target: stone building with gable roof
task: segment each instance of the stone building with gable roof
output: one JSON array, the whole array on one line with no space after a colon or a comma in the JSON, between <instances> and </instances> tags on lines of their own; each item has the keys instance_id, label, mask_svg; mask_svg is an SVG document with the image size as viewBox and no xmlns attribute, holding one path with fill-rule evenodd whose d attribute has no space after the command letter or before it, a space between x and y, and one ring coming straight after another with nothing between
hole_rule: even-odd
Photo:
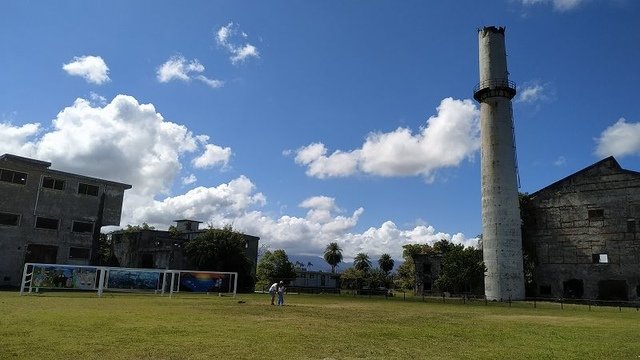
<instances>
[{"instance_id":1,"label":"stone building with gable roof","mask_svg":"<svg viewBox=\"0 0 640 360\"><path fill-rule=\"evenodd\" d=\"M613 157L608 157L594 164L529 195L524 207L523 238L525 254L535 263L528 295L538 297L638 301L640 297L640 173L622 168Z\"/></svg>"}]
</instances>

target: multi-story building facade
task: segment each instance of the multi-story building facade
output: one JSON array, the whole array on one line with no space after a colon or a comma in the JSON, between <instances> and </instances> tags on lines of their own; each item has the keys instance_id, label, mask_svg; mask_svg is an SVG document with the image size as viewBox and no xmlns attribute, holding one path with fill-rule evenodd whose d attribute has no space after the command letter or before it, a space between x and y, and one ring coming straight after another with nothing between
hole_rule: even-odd
<instances>
[{"instance_id":1,"label":"multi-story building facade","mask_svg":"<svg viewBox=\"0 0 640 360\"><path fill-rule=\"evenodd\" d=\"M124 191L131 188L131 185L49 169L52 163L8 154L0 155L0 286L19 286L24 262L30 262L87 265L97 254L97 244L101 226L120 224Z\"/></svg>"},{"instance_id":2,"label":"multi-story building facade","mask_svg":"<svg viewBox=\"0 0 640 360\"><path fill-rule=\"evenodd\" d=\"M530 295L553 298L565 298L636 301L640 298L640 173L623 169L613 157L609 157L552 184L530 195L523 210L524 218L523 238L525 253L534 263L533 286L529 289Z\"/></svg>"}]
</instances>

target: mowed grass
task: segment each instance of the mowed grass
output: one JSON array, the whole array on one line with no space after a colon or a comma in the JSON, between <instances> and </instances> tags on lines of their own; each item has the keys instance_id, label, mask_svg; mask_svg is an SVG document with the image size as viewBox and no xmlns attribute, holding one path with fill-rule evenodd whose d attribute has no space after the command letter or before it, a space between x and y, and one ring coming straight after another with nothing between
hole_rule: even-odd
<instances>
[{"instance_id":1,"label":"mowed grass","mask_svg":"<svg viewBox=\"0 0 640 360\"><path fill-rule=\"evenodd\" d=\"M400 298L356 298L348 296L288 294L283 307L270 306L267 294L253 294L225 297L181 294L172 298L154 295L106 294L100 299L93 293L49 293L19 297L17 292L0 292L0 359L333 359L640 359L640 313L635 309L597 307L589 311L587 306L565 306L564 311L556 304L539 304L536 309L529 303L516 303L511 306L480 302L471 304L407 301Z\"/></svg>"}]
</instances>

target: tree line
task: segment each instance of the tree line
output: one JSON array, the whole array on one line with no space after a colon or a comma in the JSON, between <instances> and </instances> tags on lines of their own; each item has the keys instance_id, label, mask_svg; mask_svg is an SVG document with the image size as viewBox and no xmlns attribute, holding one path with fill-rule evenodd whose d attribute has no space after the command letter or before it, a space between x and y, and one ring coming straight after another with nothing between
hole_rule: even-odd
<instances>
[{"instance_id":1,"label":"tree line","mask_svg":"<svg viewBox=\"0 0 640 360\"><path fill-rule=\"evenodd\" d=\"M482 259L482 251L474 248L452 243L446 240L440 240L432 245L424 244L409 244L403 246L403 262L393 274L395 262L389 254L382 254L377 261L378 266L374 268L368 253L358 253L353 260L353 266L344 269L339 276L341 288L357 290L364 289L395 289L416 290L416 271L414 261L414 256L421 254L441 257L441 266L438 279L433 284L437 290L457 293L467 291L482 284L485 269ZM253 261L246 256L246 243L242 234L233 230L231 226L226 226L221 229L209 228L197 237L185 243L184 254L196 270L213 271L227 271L238 272L239 289L250 289L262 287L273 282L282 280L289 282L296 278L296 267L299 271L304 268L302 263L295 264L290 261L284 249L265 250L258 262L255 277L251 272ZM322 257L331 267L331 273L335 273L344 258L340 247L337 242L332 242L326 246ZM153 228L144 223L143 226L128 226L125 231L130 232ZM109 246L103 242L101 250L105 258L112 257L108 250Z\"/></svg>"}]
</instances>

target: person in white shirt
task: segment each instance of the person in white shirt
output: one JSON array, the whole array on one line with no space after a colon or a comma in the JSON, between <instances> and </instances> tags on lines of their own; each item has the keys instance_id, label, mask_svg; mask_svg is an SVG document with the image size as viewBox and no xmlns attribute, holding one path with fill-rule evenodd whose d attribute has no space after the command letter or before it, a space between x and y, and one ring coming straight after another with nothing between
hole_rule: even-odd
<instances>
[{"instance_id":1,"label":"person in white shirt","mask_svg":"<svg viewBox=\"0 0 640 360\"><path fill-rule=\"evenodd\" d=\"M284 297L283 299L284 291L285 287L284 286L283 281L280 281L278 289L278 306L280 306L284 305Z\"/></svg>"},{"instance_id":2,"label":"person in white shirt","mask_svg":"<svg viewBox=\"0 0 640 360\"><path fill-rule=\"evenodd\" d=\"M269 289L269 293L271 297L271 305L275 305L274 300L275 302L275 298L276 292L278 289L278 283L276 282L271 285Z\"/></svg>"}]
</instances>

